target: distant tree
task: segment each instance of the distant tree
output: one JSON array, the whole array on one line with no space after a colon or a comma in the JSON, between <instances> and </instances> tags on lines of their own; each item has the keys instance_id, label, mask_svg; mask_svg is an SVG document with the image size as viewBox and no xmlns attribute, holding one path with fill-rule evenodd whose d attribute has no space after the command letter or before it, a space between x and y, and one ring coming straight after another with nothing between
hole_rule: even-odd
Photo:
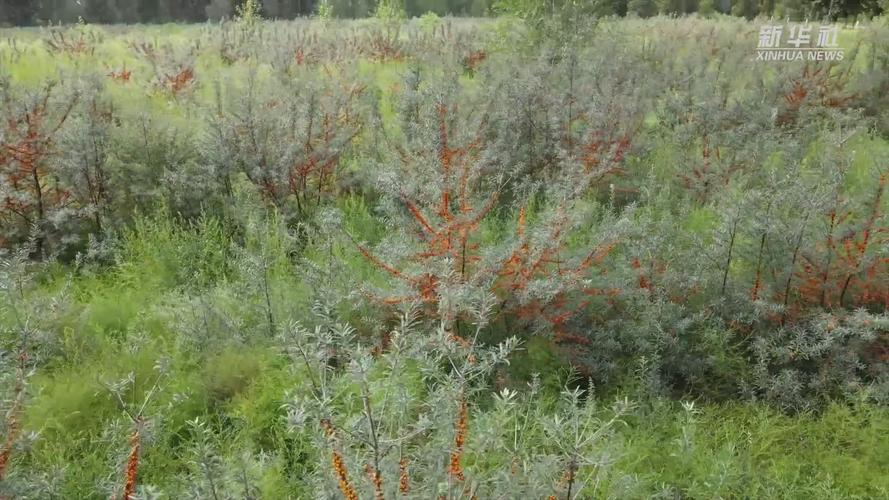
<instances>
[{"instance_id":1,"label":"distant tree","mask_svg":"<svg viewBox=\"0 0 889 500\"><path fill-rule=\"evenodd\" d=\"M216 21L226 18L230 18L234 14L234 9L230 0L212 0L205 8L205 12L208 19Z\"/></svg>"},{"instance_id":2,"label":"distant tree","mask_svg":"<svg viewBox=\"0 0 889 500\"><path fill-rule=\"evenodd\" d=\"M802 0L777 0L773 14L780 19L788 19L795 20L805 18L806 9Z\"/></svg>"},{"instance_id":3,"label":"distant tree","mask_svg":"<svg viewBox=\"0 0 889 500\"><path fill-rule=\"evenodd\" d=\"M160 16L163 20L170 21L183 21L192 22L203 21L207 19L205 8L210 0L160 0Z\"/></svg>"},{"instance_id":4,"label":"distant tree","mask_svg":"<svg viewBox=\"0 0 889 500\"><path fill-rule=\"evenodd\" d=\"M52 23L56 23L60 22L65 23L75 22L82 13L82 5L78 4L75 0L42 0L37 11L36 21L40 24Z\"/></svg>"},{"instance_id":5,"label":"distant tree","mask_svg":"<svg viewBox=\"0 0 889 500\"><path fill-rule=\"evenodd\" d=\"M493 6L496 13L514 15L526 19L535 19L554 14L557 7L561 6L563 0L556 2L540 2L532 0L496 0Z\"/></svg>"},{"instance_id":6,"label":"distant tree","mask_svg":"<svg viewBox=\"0 0 889 500\"><path fill-rule=\"evenodd\" d=\"M698 6L697 12L702 15L707 16L713 14L716 10L716 8L714 0L700 0Z\"/></svg>"},{"instance_id":7,"label":"distant tree","mask_svg":"<svg viewBox=\"0 0 889 500\"><path fill-rule=\"evenodd\" d=\"M110 0L85 0L84 18L88 22L92 23L111 24L119 21L118 17L118 12L114 2Z\"/></svg>"},{"instance_id":8,"label":"distant tree","mask_svg":"<svg viewBox=\"0 0 889 500\"><path fill-rule=\"evenodd\" d=\"M490 0L471 0L468 6L467 14L474 16L483 16L489 14L490 9L492 1Z\"/></svg>"},{"instance_id":9,"label":"distant tree","mask_svg":"<svg viewBox=\"0 0 889 500\"><path fill-rule=\"evenodd\" d=\"M456 14L461 14L464 8L466 7L464 3L451 0L406 0L405 5L405 10L409 16L416 17L428 12L433 12L439 15Z\"/></svg>"},{"instance_id":10,"label":"distant tree","mask_svg":"<svg viewBox=\"0 0 889 500\"><path fill-rule=\"evenodd\" d=\"M333 16L333 12L329 0L320 0L316 5L313 14L315 18L324 22L329 21Z\"/></svg>"},{"instance_id":11,"label":"distant tree","mask_svg":"<svg viewBox=\"0 0 889 500\"><path fill-rule=\"evenodd\" d=\"M878 15L885 10L880 6L881 0L834 0L833 2L827 1L827 16L833 19L844 17L853 17L861 15L869 17ZM884 0L884 5L887 5Z\"/></svg>"},{"instance_id":12,"label":"distant tree","mask_svg":"<svg viewBox=\"0 0 889 500\"><path fill-rule=\"evenodd\" d=\"M137 13L141 22L155 22L159 20L160 14L160 7L159 0L137 0Z\"/></svg>"},{"instance_id":13,"label":"distant tree","mask_svg":"<svg viewBox=\"0 0 889 500\"><path fill-rule=\"evenodd\" d=\"M271 18L292 19L298 17L311 15L314 11L315 7L318 2L314 0L262 0L262 9L265 16Z\"/></svg>"},{"instance_id":14,"label":"distant tree","mask_svg":"<svg viewBox=\"0 0 889 500\"><path fill-rule=\"evenodd\" d=\"M329 4L332 10L334 16L344 18L356 18L367 17L374 12L375 3L374 0L330 0Z\"/></svg>"},{"instance_id":15,"label":"distant tree","mask_svg":"<svg viewBox=\"0 0 889 500\"><path fill-rule=\"evenodd\" d=\"M406 17L406 13L403 0L378 0L374 16L385 21L392 21L402 19Z\"/></svg>"},{"instance_id":16,"label":"distant tree","mask_svg":"<svg viewBox=\"0 0 889 500\"><path fill-rule=\"evenodd\" d=\"M697 0L658 0L658 9L661 14L684 14L694 12L697 8Z\"/></svg>"},{"instance_id":17,"label":"distant tree","mask_svg":"<svg viewBox=\"0 0 889 500\"><path fill-rule=\"evenodd\" d=\"M35 0L0 0L0 23L8 23L14 25L28 25L34 22L37 12L38 2Z\"/></svg>"},{"instance_id":18,"label":"distant tree","mask_svg":"<svg viewBox=\"0 0 889 500\"><path fill-rule=\"evenodd\" d=\"M141 0L111 0L107 3L111 5L114 11L114 22L130 24L146 22L150 22L151 21L143 18L139 11Z\"/></svg>"},{"instance_id":19,"label":"distant tree","mask_svg":"<svg viewBox=\"0 0 889 500\"><path fill-rule=\"evenodd\" d=\"M561 15L573 17L581 14L599 16L604 16L625 13L624 0L588 0L583 2L568 0L553 0L549 1L529 0L496 0L492 6L495 13L513 15L528 20L540 21L546 18Z\"/></svg>"},{"instance_id":20,"label":"distant tree","mask_svg":"<svg viewBox=\"0 0 889 500\"><path fill-rule=\"evenodd\" d=\"M286 17L282 14L285 9L285 2L282 0L261 0L261 9L264 16L270 18L281 18Z\"/></svg>"},{"instance_id":21,"label":"distant tree","mask_svg":"<svg viewBox=\"0 0 889 500\"><path fill-rule=\"evenodd\" d=\"M590 2L589 8L588 12L598 16L620 15L622 10L625 14L625 2L618 0L594 0Z\"/></svg>"},{"instance_id":22,"label":"distant tree","mask_svg":"<svg viewBox=\"0 0 889 500\"><path fill-rule=\"evenodd\" d=\"M658 12L658 7L655 0L630 0L628 4L628 12L634 13L640 17L650 17L656 15Z\"/></svg>"},{"instance_id":23,"label":"distant tree","mask_svg":"<svg viewBox=\"0 0 889 500\"><path fill-rule=\"evenodd\" d=\"M259 0L246 0L236 7L236 16L238 20L251 25L256 22L262 19L262 14L263 16L261 1Z\"/></svg>"},{"instance_id":24,"label":"distant tree","mask_svg":"<svg viewBox=\"0 0 889 500\"><path fill-rule=\"evenodd\" d=\"M742 17L749 19L753 19L759 12L759 4L757 0L735 0L732 5L731 14L735 16Z\"/></svg>"}]
</instances>

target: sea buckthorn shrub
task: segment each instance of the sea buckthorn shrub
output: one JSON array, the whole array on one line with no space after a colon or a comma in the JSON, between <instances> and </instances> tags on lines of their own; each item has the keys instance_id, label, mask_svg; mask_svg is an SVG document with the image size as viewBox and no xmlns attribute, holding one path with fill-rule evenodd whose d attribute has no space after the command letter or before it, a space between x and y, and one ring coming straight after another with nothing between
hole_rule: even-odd
<instances>
[{"instance_id":1,"label":"sea buckthorn shrub","mask_svg":"<svg viewBox=\"0 0 889 500\"><path fill-rule=\"evenodd\" d=\"M543 396L536 381L528 392L504 387L492 393L488 380L498 365L508 362L509 355L519 344L514 337L490 348L454 336L444 325L423 321L415 305L403 308L398 325L389 334L385 351L374 351L357 339L354 329L324 317L324 308L315 308L321 319L312 331L296 323L282 331L282 345L292 358L294 369L310 377L310 389L294 392L286 405L288 425L294 433L309 435L322 455L330 455L328 464L314 473L315 490L321 494L356 498L493 496L531 494L537 496L594 494L600 481L613 480L608 468L610 451L615 444L614 428L633 407L626 401L619 401L611 408L601 408L580 389L566 389L557 397ZM477 309L474 328L480 331L486 327L485 309ZM431 335L420 333L423 328L433 328ZM475 406L472 401L484 401L484 408Z\"/></svg>"}]
</instances>

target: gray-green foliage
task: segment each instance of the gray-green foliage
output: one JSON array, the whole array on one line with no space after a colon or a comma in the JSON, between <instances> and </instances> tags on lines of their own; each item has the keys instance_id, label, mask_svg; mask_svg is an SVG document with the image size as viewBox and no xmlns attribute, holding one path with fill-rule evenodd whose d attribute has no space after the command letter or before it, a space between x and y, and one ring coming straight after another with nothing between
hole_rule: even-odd
<instances>
[{"instance_id":1,"label":"gray-green foliage","mask_svg":"<svg viewBox=\"0 0 889 500\"><path fill-rule=\"evenodd\" d=\"M658 13L658 6L656 0L630 0L627 4L627 9L629 13L634 13L640 17L650 17Z\"/></svg>"},{"instance_id":2,"label":"gray-green foliage","mask_svg":"<svg viewBox=\"0 0 889 500\"><path fill-rule=\"evenodd\" d=\"M399 486L401 457L409 460L414 495L422 499L469 489L481 498L566 495L565 473L572 470L574 494L596 496L690 495L695 497L884 496L878 428L885 421L886 251L886 30L876 23L842 35L862 42L843 61L826 64L751 64L751 24L730 18L602 20L584 17L486 23L449 19L437 22L376 23L262 21L191 27L162 43L148 41L169 28L24 33L0 46L5 73L0 131L0 243L7 255L0 273L3 389L16 387L15 350L32 351L25 414L3 495L45 497L119 493L132 423L123 410L150 393L160 359L170 382L148 404L139 496L305 498L338 493L332 453L339 452L361 497L374 494L365 467L379 469L390 497ZM18 184L30 117L43 101L47 111L36 131L56 131L36 164L47 204L40 213L26 184ZM95 69L118 49L126 51L131 80ZM50 61L66 69L47 95L34 60ZM601 408L601 398L630 393L642 407ZM468 429L463 450L454 448L463 400L467 405ZM193 70L193 83L175 92L167 79L184 68ZM824 429L843 433L854 448L831 446ZM448 468L455 450L467 479L462 484ZM665 397L701 399L702 409L668 403ZM74 266L73 293L53 302L67 286L67 266ZM124 380L110 394L102 380Z\"/></svg>"}]
</instances>

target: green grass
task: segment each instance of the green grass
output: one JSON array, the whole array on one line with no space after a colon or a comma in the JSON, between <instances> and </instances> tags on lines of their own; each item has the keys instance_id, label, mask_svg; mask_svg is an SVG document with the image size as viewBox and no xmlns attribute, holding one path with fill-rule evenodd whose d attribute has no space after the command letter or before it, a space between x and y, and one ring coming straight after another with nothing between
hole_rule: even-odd
<instances>
[{"instance_id":1,"label":"green grass","mask_svg":"<svg viewBox=\"0 0 889 500\"><path fill-rule=\"evenodd\" d=\"M32 379L24 429L39 436L33 448L18 457L14 466L46 470L67 464L68 472L61 488L65 497L100 498L92 488L115 469L113 457L126 453L126 419L103 384L134 374L135 390L127 394L136 403L143 399L156 375L153 367L159 358L169 358L168 387L148 408L158 427L143 453L143 482L160 486L180 468L189 438L186 422L195 418L210 422L227 458L237 457L240 449L276 451L274 463L265 469L259 482L266 496L298 498L309 487L300 479L311 463L324 462L316 450L285 432L282 409L286 393L307 391L309 382L303 373L265 341L242 343L235 338L198 348L183 342L183 327L170 304L181 301L182 280L169 273L164 261L207 263L206 248L221 248L213 222L206 221L199 232L182 231L175 223L151 218L137 224L124 241L118 271L107 278L86 275L74 278L71 311L59 326L62 358L56 359ZM602 487L628 491L626 498L647 498L661 491L687 498L880 498L889 493L889 479L883 473L889 466L886 438L889 433L889 409L868 404L828 406L821 414L786 415L756 403L703 404L689 413L676 402L642 397L640 405L616 431L620 443L609 478L622 477L620 484L603 483ZM553 394L566 373L545 347L532 342L513 359L512 378L528 381L533 371L543 371L544 394ZM243 316L238 304L217 299L239 287L236 279L207 280L204 295L220 315ZM287 296L290 279L285 265L275 271L273 296ZM338 394L349 413L358 412L356 387L344 387ZM422 385L417 372L399 370L395 375L417 389ZM301 320L307 309L294 303L281 309L285 315ZM345 204L351 219L361 219L362 206ZM50 294L59 287L51 278L36 294ZM507 458L490 456L477 466L488 467ZM222 262L233 257L221 251Z\"/></svg>"},{"instance_id":2,"label":"green grass","mask_svg":"<svg viewBox=\"0 0 889 500\"><path fill-rule=\"evenodd\" d=\"M686 497L698 498L881 498L889 492L889 481L880 473L889 463L883 436L889 428L889 413L884 409L866 405L855 408L833 404L821 414L788 416L760 405L735 403L699 407L690 418L678 404L660 401L632 420L626 430L627 446L617 468L634 474L650 489L662 484ZM689 437L687 445L682 442L683 428Z\"/></svg>"}]
</instances>

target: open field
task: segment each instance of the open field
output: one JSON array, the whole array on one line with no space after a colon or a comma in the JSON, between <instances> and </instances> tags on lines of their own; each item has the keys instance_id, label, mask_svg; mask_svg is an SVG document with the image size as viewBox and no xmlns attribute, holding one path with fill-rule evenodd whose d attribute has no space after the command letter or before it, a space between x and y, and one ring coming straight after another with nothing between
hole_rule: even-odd
<instances>
[{"instance_id":1,"label":"open field","mask_svg":"<svg viewBox=\"0 0 889 500\"><path fill-rule=\"evenodd\" d=\"M889 494L889 135L889 26L885 18L839 30L836 61L755 61L762 24L724 16L524 22L515 18L461 19L426 17L409 20L314 20L0 29L0 406L0 498L504 498L886 498Z\"/></svg>"}]
</instances>

